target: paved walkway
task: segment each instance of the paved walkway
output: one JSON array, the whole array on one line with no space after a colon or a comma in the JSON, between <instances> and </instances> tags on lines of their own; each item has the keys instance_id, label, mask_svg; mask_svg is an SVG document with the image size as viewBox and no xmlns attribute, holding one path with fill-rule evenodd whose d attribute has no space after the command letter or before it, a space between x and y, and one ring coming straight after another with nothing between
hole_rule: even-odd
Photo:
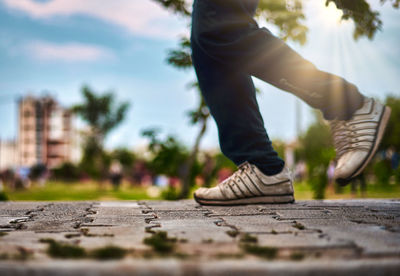
<instances>
[{"instance_id":1,"label":"paved walkway","mask_svg":"<svg viewBox=\"0 0 400 276\"><path fill-rule=\"evenodd\" d=\"M351 275L400 275L400 200L299 201L289 205L262 205L226 207L201 206L190 200L182 201L59 202L12 202L0 203L0 275L31 275L34 271L42 275L52 275L62 273L66 275L88 274L93 275L130 275L134 274L183 275L233 275L237 274L262 275L269 272L279 275L308 275L316 273Z\"/></svg>"}]
</instances>

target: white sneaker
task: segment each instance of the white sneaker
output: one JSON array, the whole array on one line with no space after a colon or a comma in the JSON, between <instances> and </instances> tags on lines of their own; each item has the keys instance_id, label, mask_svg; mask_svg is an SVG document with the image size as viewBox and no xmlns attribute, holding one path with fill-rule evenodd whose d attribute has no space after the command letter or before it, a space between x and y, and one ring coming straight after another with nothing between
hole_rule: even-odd
<instances>
[{"instance_id":1,"label":"white sneaker","mask_svg":"<svg viewBox=\"0 0 400 276\"><path fill-rule=\"evenodd\" d=\"M294 202L292 179L289 169L284 168L282 172L276 175L270 176L263 174L255 165L245 162L239 166L238 170L231 176L213 188L200 188L195 192L194 197L197 202L204 205L232 205L249 204L272 203L290 203Z\"/></svg>"},{"instance_id":2,"label":"white sneaker","mask_svg":"<svg viewBox=\"0 0 400 276\"><path fill-rule=\"evenodd\" d=\"M371 98L365 98L363 106L355 112L352 118L347 121L340 121L336 120L330 121L337 157L336 156L337 164L335 170L334 177L339 184L345 185L362 172L375 154L382 139L386 127L390 117L391 109L383 105Z\"/></svg>"}]
</instances>

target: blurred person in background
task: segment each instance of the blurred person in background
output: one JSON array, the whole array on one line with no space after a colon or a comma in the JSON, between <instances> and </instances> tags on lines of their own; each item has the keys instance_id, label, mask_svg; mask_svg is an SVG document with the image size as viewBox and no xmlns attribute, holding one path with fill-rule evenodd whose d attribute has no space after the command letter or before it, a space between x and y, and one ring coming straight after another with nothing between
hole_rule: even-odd
<instances>
[{"instance_id":1,"label":"blurred person in background","mask_svg":"<svg viewBox=\"0 0 400 276\"><path fill-rule=\"evenodd\" d=\"M122 172L122 166L119 161L115 160L114 160L111 165L110 168L110 178L112 185L115 190L118 190L121 183L122 177L123 177Z\"/></svg>"}]
</instances>

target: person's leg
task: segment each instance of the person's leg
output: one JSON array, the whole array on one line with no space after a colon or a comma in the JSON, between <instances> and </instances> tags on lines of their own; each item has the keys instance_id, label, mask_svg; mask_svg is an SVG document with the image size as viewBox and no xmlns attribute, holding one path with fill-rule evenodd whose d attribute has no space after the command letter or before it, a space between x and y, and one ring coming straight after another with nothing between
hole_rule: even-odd
<instances>
[{"instance_id":1,"label":"person's leg","mask_svg":"<svg viewBox=\"0 0 400 276\"><path fill-rule=\"evenodd\" d=\"M256 98L254 85L250 76L232 68L211 58L200 49L194 40L192 42L192 57L202 94L218 127L220 144L222 152L237 165L239 165L247 161L256 166L264 173L268 175L278 174L283 168L284 163L273 149L265 129L263 121L258 106Z\"/></svg>"},{"instance_id":2,"label":"person's leg","mask_svg":"<svg viewBox=\"0 0 400 276\"><path fill-rule=\"evenodd\" d=\"M322 111L325 119L329 120L333 131L338 162L335 171L335 180L345 184L362 172L375 153L381 141L390 116L390 109L371 99L364 97L353 84L340 77L319 70L311 63L303 58L265 28L259 28L253 18L258 4L258 0L195 0L194 3L191 40L194 47L194 61L196 57L196 51L202 54L200 60L208 58L210 67L204 67L202 71L212 70L213 65L212 61L224 68L228 68L238 77L241 73L245 76L252 75L294 94L302 99L311 106ZM237 139L232 139L221 139L221 147L235 151L231 156L245 152ZM204 79L215 86L221 85L227 82L220 82L218 66L216 71L204 75ZM247 153L252 155L259 150L263 153L262 146L258 147L254 142ZM210 111L227 108L220 102ZM224 120L216 118L219 128L224 129L219 124ZM274 160L278 160L268 149L267 151ZM218 77L211 80L210 75L215 73ZM226 132L235 132L231 125ZM205 85L200 83L203 89L207 89ZM239 133L236 137L246 137ZM242 139L241 144L249 142ZM198 66L195 61L195 67L198 72ZM251 108L245 100L244 104ZM270 166L266 165L266 172ZM226 99L231 96L225 95ZM203 91L206 96L207 92ZM211 105L210 101L206 102Z\"/></svg>"},{"instance_id":3,"label":"person's leg","mask_svg":"<svg viewBox=\"0 0 400 276\"><path fill-rule=\"evenodd\" d=\"M253 17L258 4L258 0L195 0L193 14L192 39L201 50L211 58L230 67L261 79L277 87L294 94L302 99L312 107L320 109L323 113L325 118L330 120L334 119L345 120L350 119L353 113L362 106L364 98L354 85L335 75L320 71L311 63L303 58L282 41L265 28L259 28Z\"/></svg>"},{"instance_id":4,"label":"person's leg","mask_svg":"<svg viewBox=\"0 0 400 276\"><path fill-rule=\"evenodd\" d=\"M291 175L288 169L284 168L284 163L273 149L265 128L257 103L255 89L250 74L210 57L197 43L197 26L202 24L194 12L192 35L192 57L202 94L218 127L221 149L224 154L238 165L238 170L231 176L212 188L199 188L194 195L195 200L201 204L224 205L268 203L289 203L294 201Z\"/></svg>"}]
</instances>

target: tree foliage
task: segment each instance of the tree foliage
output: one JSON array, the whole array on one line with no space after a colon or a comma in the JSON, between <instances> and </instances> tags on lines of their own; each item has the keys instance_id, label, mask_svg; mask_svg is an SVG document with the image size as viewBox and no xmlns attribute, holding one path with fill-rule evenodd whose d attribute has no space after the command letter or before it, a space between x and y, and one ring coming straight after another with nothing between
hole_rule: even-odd
<instances>
[{"instance_id":1,"label":"tree foliage","mask_svg":"<svg viewBox=\"0 0 400 276\"><path fill-rule=\"evenodd\" d=\"M309 181L313 190L315 199L324 199L325 190L327 183L326 171L330 161L335 157L335 152L332 141L331 133L328 125L323 121L321 113L319 111L315 111L315 116L316 120L300 138L299 137L300 146L297 150L297 159L305 160L308 168Z\"/></svg>"},{"instance_id":2,"label":"tree foliage","mask_svg":"<svg viewBox=\"0 0 400 276\"><path fill-rule=\"evenodd\" d=\"M380 12L372 10L370 4L365 0L326 0L326 6L328 6L331 2L335 4L337 8L343 12L341 20L349 20L353 21L355 25L355 29L353 33L353 37L357 40L359 37L365 36L372 39L378 30L381 30L383 22L380 18ZM400 0L391 0L392 4L394 8L398 8ZM381 4L387 2L387 0L380 0Z\"/></svg>"},{"instance_id":3,"label":"tree foliage","mask_svg":"<svg viewBox=\"0 0 400 276\"><path fill-rule=\"evenodd\" d=\"M262 19L278 28L279 36L284 40L290 40L302 44L306 43L308 28L305 24L306 17L303 10L303 6L304 0L260 0L257 12L257 16ZM354 22L355 28L353 34L354 40L364 36L372 40L374 36L382 27L383 23L380 17L380 13L372 9L367 0L325 0L326 7L332 1L343 13L342 20L350 20ZM191 63L190 40L186 37L181 38L177 48L169 51L167 59L168 63L178 68L185 69L190 68ZM188 17L191 15L187 8L188 4L183 0L171 0L167 1L161 0L153 0L175 13ZM399 8L400 0L380 0L382 5L386 2L390 2L394 8Z\"/></svg>"},{"instance_id":4,"label":"tree foliage","mask_svg":"<svg viewBox=\"0 0 400 276\"><path fill-rule=\"evenodd\" d=\"M331 132L328 125L323 121L322 116L319 111L315 111L315 122L311 124L305 133L299 137L299 141L301 146L297 153L298 154L297 159L301 159L305 160L308 165L312 168L321 165L327 166L330 160L332 160L335 155L331 134Z\"/></svg>"},{"instance_id":5,"label":"tree foliage","mask_svg":"<svg viewBox=\"0 0 400 276\"><path fill-rule=\"evenodd\" d=\"M125 102L120 104L115 104L115 93L110 92L100 95L95 94L89 87L85 86L82 89L84 100L83 104L75 105L72 109L73 112L78 115L87 123L90 128L90 135L96 138L101 145L104 139L109 132L123 121L124 118L129 107L129 103Z\"/></svg>"},{"instance_id":6,"label":"tree foliage","mask_svg":"<svg viewBox=\"0 0 400 276\"><path fill-rule=\"evenodd\" d=\"M164 174L173 177L178 177L182 178L183 171L186 169L186 164L188 156L188 152L186 148L174 137L170 135L163 139L159 137L160 130L152 128L154 129L148 129L143 131L142 135L150 140L149 143L149 149L153 156L152 160L149 162L149 166L153 173L158 174Z\"/></svg>"},{"instance_id":7,"label":"tree foliage","mask_svg":"<svg viewBox=\"0 0 400 276\"><path fill-rule=\"evenodd\" d=\"M381 148L386 149L391 148L392 146L395 151L400 152L400 126L399 122L400 114L400 97L398 96L391 95L386 98L385 103L386 105L390 107L392 111L390 119L387 127L386 132L381 145Z\"/></svg>"},{"instance_id":8,"label":"tree foliage","mask_svg":"<svg viewBox=\"0 0 400 276\"><path fill-rule=\"evenodd\" d=\"M106 93L102 95L98 95L92 91L89 87L85 86L82 89L82 93L84 98L84 102L73 107L72 111L83 119L88 124L89 130L86 134L83 152L83 156L81 162L81 168L93 178L97 179L105 177L107 174L107 169L112 159L104 152L103 145L105 137L110 133L110 131L120 124L123 120L129 107L129 103L126 102L118 104L115 101L115 94L111 92Z\"/></svg>"},{"instance_id":9,"label":"tree foliage","mask_svg":"<svg viewBox=\"0 0 400 276\"><path fill-rule=\"evenodd\" d=\"M120 164L126 168L130 168L132 167L134 163L136 158L134 153L129 150L125 148L118 148L113 151L111 155L112 159L117 160L121 163Z\"/></svg>"},{"instance_id":10,"label":"tree foliage","mask_svg":"<svg viewBox=\"0 0 400 276\"><path fill-rule=\"evenodd\" d=\"M184 0L153 0L174 13L179 14L185 16L190 16L191 13L190 12L188 8L188 1Z\"/></svg>"},{"instance_id":11,"label":"tree foliage","mask_svg":"<svg viewBox=\"0 0 400 276\"><path fill-rule=\"evenodd\" d=\"M260 0L257 13L258 17L262 17L267 22L277 27L279 31L279 36L284 40L291 40L304 44L306 41L306 36L308 29L304 24L305 16L303 9L303 5L301 0L293 0L289 1L285 0Z\"/></svg>"},{"instance_id":12,"label":"tree foliage","mask_svg":"<svg viewBox=\"0 0 400 276\"><path fill-rule=\"evenodd\" d=\"M169 50L167 58L168 65L169 64L179 69L188 69L192 67L191 50L190 40L186 37L181 37L180 42L179 40L178 48L176 49Z\"/></svg>"}]
</instances>

